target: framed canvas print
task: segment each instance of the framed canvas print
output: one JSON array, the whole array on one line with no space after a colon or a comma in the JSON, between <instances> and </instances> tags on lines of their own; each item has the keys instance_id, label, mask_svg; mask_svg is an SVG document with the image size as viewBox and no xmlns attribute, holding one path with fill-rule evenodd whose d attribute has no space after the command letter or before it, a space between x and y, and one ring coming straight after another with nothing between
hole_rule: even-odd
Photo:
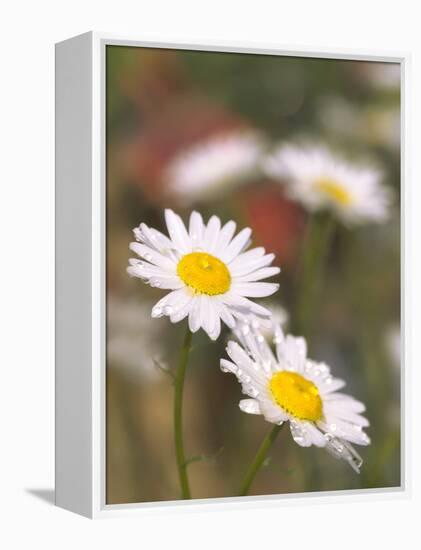
<instances>
[{"instance_id":1,"label":"framed canvas print","mask_svg":"<svg viewBox=\"0 0 421 550\"><path fill-rule=\"evenodd\" d=\"M241 505L248 502L283 502L312 495L322 499L369 498L379 492L397 493L406 490L404 411L405 382L401 352L403 220L405 159L404 140L405 56L306 51L226 45L157 44L87 33L56 45L56 238L57 277L56 324L56 504L89 517L138 512L152 507Z\"/></svg>"}]
</instances>

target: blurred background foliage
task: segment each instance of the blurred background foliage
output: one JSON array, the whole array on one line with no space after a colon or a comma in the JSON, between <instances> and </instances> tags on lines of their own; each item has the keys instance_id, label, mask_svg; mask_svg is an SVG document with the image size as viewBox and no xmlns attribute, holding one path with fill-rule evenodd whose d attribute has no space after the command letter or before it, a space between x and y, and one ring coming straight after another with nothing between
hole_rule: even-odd
<instances>
[{"instance_id":1,"label":"blurred background foliage","mask_svg":"<svg viewBox=\"0 0 421 550\"><path fill-rule=\"evenodd\" d=\"M305 334L310 343L310 357L330 363L334 375L347 380L346 391L366 403L371 446L358 449L365 462L359 477L343 462L339 462L320 449L297 447L287 429L280 435L250 492L256 495L310 491L391 487L400 485L400 220L399 209L400 169L400 86L398 65L369 62L107 46L106 96L107 156L107 503L121 503L171 500L179 497L172 428L173 387L166 370L172 368L182 340L185 323L172 326L168 319L150 319L150 309L163 293L127 276L126 271L133 228L142 221L163 231L163 207L173 207L186 220L193 206L206 217L212 214L252 227L254 243L278 255L274 265L281 265L280 290L270 301L292 313L295 301L294 286L307 219L306 213L282 195L282 187L262 176L205 200L192 202L169 193L164 175L166 167L177 154L210 137L237 129L257 129L273 143L308 138L327 143L348 156L375 161L383 169L384 183L394 189L394 205L389 223L352 229L337 225L311 334ZM239 410L240 388L234 377L221 373L219 365L229 333L226 328L219 340L213 344L203 332L195 335L184 400L184 427L186 452L192 459L189 470L194 498L233 496L259 444L271 427L263 418L246 415Z\"/></svg>"}]
</instances>

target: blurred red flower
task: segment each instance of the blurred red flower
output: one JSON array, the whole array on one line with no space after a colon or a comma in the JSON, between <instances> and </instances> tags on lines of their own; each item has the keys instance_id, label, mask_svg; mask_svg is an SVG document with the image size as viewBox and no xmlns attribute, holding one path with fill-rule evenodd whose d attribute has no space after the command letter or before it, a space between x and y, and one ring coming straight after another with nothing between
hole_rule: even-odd
<instances>
[{"instance_id":1,"label":"blurred red flower","mask_svg":"<svg viewBox=\"0 0 421 550\"><path fill-rule=\"evenodd\" d=\"M268 252L274 252L281 266L292 266L296 259L305 226L305 214L299 206L284 197L280 189L266 182L261 182L258 186L244 193L241 199L241 205L248 224L252 227L255 243L264 246Z\"/></svg>"}]
</instances>

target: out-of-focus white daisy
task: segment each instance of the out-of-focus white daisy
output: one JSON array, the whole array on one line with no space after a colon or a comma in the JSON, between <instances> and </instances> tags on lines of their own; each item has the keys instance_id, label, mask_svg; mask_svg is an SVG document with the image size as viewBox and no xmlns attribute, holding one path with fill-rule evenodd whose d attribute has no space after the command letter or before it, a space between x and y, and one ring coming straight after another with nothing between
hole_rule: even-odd
<instances>
[{"instance_id":1,"label":"out-of-focus white daisy","mask_svg":"<svg viewBox=\"0 0 421 550\"><path fill-rule=\"evenodd\" d=\"M236 226L235 222L229 220L222 228L220 219L213 215L205 226L200 214L192 211L188 231L179 216L167 208L165 215L169 237L143 223L133 231L137 242L131 243L130 248L144 260L134 259L129 260L130 265L127 269L129 275L141 278L152 286L172 290L152 308L152 317L168 316L174 324L188 316L190 332L195 332L201 328L214 340L218 338L221 328L221 320L232 329L235 325L235 319L249 313L262 317L270 317L270 311L248 299L270 296L278 289L279 285L260 281L280 273L279 267L270 267L275 254L265 254L264 248L260 247L245 251L250 244L251 228L245 228L234 237Z\"/></svg>"},{"instance_id":2,"label":"out-of-focus white daisy","mask_svg":"<svg viewBox=\"0 0 421 550\"><path fill-rule=\"evenodd\" d=\"M142 303L132 300L125 300L115 297L109 297L107 301L107 362L114 367L123 370L134 379L144 379L152 381L159 378L159 370L156 365L156 361L162 364L162 356L161 358L163 332L158 323L151 325L150 320L150 309L147 304Z\"/></svg>"},{"instance_id":3,"label":"out-of-focus white daisy","mask_svg":"<svg viewBox=\"0 0 421 550\"><path fill-rule=\"evenodd\" d=\"M280 181L285 186L286 194L291 198L299 202L310 211L316 211L322 209L331 209L345 224L355 224L371 222L382 222L386 220L391 199L390 191L381 184L381 175L379 171L373 168L359 166L350 164L339 157L334 156L326 147L282 145L264 161L264 170L271 177Z\"/></svg>"},{"instance_id":4,"label":"out-of-focus white daisy","mask_svg":"<svg viewBox=\"0 0 421 550\"><path fill-rule=\"evenodd\" d=\"M263 148L263 140L259 134L248 131L236 131L230 133L214 136L182 152L171 162L166 171L164 178L168 184L168 188L172 193L183 196L183 199L192 201L198 198L205 198L217 191L228 190L235 184L246 181L255 175Z\"/></svg>"},{"instance_id":5,"label":"out-of-focus white daisy","mask_svg":"<svg viewBox=\"0 0 421 550\"><path fill-rule=\"evenodd\" d=\"M233 341L228 342L227 352L231 360L221 359L221 370L235 374L242 386L242 391L251 398L240 400L240 410L250 414L262 414L267 421L276 424L289 423L292 436L297 444L304 447L313 445L325 448L335 456L348 462L355 471L359 472L363 460L350 444L367 445L371 442L362 429L370 424L361 414L365 409L364 405L351 397L337 391L345 385L344 381L332 377L329 367L323 363L318 363L308 358L305 339L284 334L280 326L274 327L274 343L276 352L274 353L264 337L249 325L243 325L240 336L241 345Z\"/></svg>"}]
</instances>

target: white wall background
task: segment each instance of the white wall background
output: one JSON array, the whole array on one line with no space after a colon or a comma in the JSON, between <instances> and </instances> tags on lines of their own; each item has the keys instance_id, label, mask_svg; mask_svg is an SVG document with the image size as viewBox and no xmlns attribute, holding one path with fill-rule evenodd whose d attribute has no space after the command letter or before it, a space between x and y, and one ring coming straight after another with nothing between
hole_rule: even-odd
<instances>
[{"instance_id":1,"label":"white wall background","mask_svg":"<svg viewBox=\"0 0 421 550\"><path fill-rule=\"evenodd\" d=\"M382 0L339 2L335 0L260 0L248 3L244 0L188 0L135 2L126 0L16 1L3 4L1 15L0 160L0 249L1 253L0 282L1 361L0 388L0 547L5 549L102 548L197 548L201 550L235 548L335 549L417 547L420 538L418 525L421 507L420 468L420 369L420 283L421 279L419 210L421 206L420 171L421 122L419 100L421 96L421 57L419 23L415 1L386 2ZM250 44L268 43L305 49L310 47L412 52L413 70L410 112L413 161L411 168L411 209L414 217L412 255L410 259L411 295L411 322L407 332L413 341L409 348L413 361L411 377L412 401L410 410L413 474L412 498L397 501L379 497L375 503L366 501L316 505L304 500L300 507L284 505L278 507L206 513L153 515L140 519L120 519L92 522L55 508L28 491L53 488L53 235L54 42L89 30L97 30L157 40L195 42L203 40L240 41Z\"/></svg>"}]
</instances>

